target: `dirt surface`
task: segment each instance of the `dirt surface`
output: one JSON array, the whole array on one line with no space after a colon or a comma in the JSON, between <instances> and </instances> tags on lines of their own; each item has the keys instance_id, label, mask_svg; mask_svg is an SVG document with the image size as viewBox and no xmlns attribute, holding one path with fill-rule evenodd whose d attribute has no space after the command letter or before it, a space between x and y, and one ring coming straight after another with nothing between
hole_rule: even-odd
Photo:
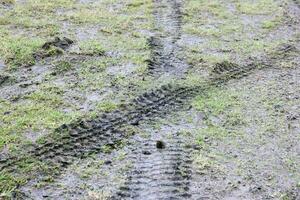
<instances>
[{"instance_id":1,"label":"dirt surface","mask_svg":"<svg viewBox=\"0 0 300 200\"><path fill-rule=\"evenodd\" d=\"M27 1L5 1L1 4L0 23L0 34L4 39L0 40L0 92L1 130L0 139L1 150L0 159L0 198L9 199L247 199L271 199L300 200L300 106L300 11L299 2L286 0L238 1L159 0L147 1L133 0L119 1L69 1L59 0L60 6L50 3ZM23 13L27 10L36 9L41 15L40 21L30 21L31 16ZM54 17L50 24L44 21L43 15ZM11 38L14 32L18 38ZM10 16L17 16L15 21ZM39 29L42 24L45 29Z\"/></svg>"}]
</instances>

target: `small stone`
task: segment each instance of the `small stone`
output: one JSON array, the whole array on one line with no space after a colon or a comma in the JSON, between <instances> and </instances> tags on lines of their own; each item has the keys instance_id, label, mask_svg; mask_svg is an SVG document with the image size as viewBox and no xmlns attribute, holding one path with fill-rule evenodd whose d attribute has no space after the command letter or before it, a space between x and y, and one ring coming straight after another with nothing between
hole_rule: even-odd
<instances>
[{"instance_id":1,"label":"small stone","mask_svg":"<svg viewBox=\"0 0 300 200\"><path fill-rule=\"evenodd\" d=\"M106 165L108 165L112 164L112 161L111 160L107 160L103 163Z\"/></svg>"},{"instance_id":2,"label":"small stone","mask_svg":"<svg viewBox=\"0 0 300 200\"><path fill-rule=\"evenodd\" d=\"M151 152L145 150L146 151L141 152L145 155L151 155Z\"/></svg>"},{"instance_id":3,"label":"small stone","mask_svg":"<svg viewBox=\"0 0 300 200\"><path fill-rule=\"evenodd\" d=\"M140 125L139 124L139 120L133 120L135 121L131 122L131 125L136 126Z\"/></svg>"},{"instance_id":4,"label":"small stone","mask_svg":"<svg viewBox=\"0 0 300 200\"><path fill-rule=\"evenodd\" d=\"M195 150L201 150L201 146L197 145L198 144L194 144L193 146L192 144L192 148Z\"/></svg>"},{"instance_id":5,"label":"small stone","mask_svg":"<svg viewBox=\"0 0 300 200\"><path fill-rule=\"evenodd\" d=\"M156 147L159 149L164 149L166 146L164 142L162 141L157 141L156 143Z\"/></svg>"}]
</instances>

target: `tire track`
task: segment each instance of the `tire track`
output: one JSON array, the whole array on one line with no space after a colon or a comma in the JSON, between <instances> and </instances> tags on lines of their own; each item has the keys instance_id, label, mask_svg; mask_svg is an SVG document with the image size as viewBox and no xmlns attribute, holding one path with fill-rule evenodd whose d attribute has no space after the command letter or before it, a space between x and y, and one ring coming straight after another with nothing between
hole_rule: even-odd
<instances>
[{"instance_id":1,"label":"tire track","mask_svg":"<svg viewBox=\"0 0 300 200\"><path fill-rule=\"evenodd\" d=\"M187 138L177 133L173 133L167 137L161 133L159 133L150 139L143 138L132 148L132 152L130 158L128 159L135 160L134 170L129 173L127 177L127 181L124 186L120 187L118 192L111 197L111 199L167 199L186 198L190 197L189 190L189 181L191 174L190 165L192 161L191 156L192 149L184 145L188 144ZM164 149L157 149L156 146L157 138L162 138L166 145Z\"/></svg>"},{"instance_id":2,"label":"tire track","mask_svg":"<svg viewBox=\"0 0 300 200\"><path fill-rule=\"evenodd\" d=\"M36 146L30 151L21 156L2 159L0 161L0 169L11 171L16 170L17 164L25 160L29 157L33 157L39 160L49 162L50 165L58 165L61 167L65 167L71 163L75 158L83 158L90 154L101 151L102 146L107 145L114 147L127 136L121 130L122 126L131 125L138 125L140 121L147 120L158 116L162 116L166 113L178 110L188 102L194 96L204 92L209 87L213 85L218 85L229 79L236 78L246 75L254 66L250 65L244 68L234 65L227 64L217 70L205 84L196 86L170 85L165 85L153 91L146 92L132 101L122 109L100 115L97 119L82 121L78 121L72 124L62 126L55 131L62 136L56 138L47 140L44 144ZM180 35L180 27L181 21L180 8L181 4L179 0L155 0L154 3L158 10L155 15L158 21L164 19L166 24L169 24L170 30L173 30L172 43L176 42ZM167 53L168 56L162 55L158 56L166 63L175 63L171 60L166 61L171 54ZM170 13L164 12L163 8L169 9ZM173 53L176 46L175 43L171 48ZM169 23L172 15L174 15L174 19ZM167 15L167 18L163 17L163 13ZM177 59L175 55L171 57Z\"/></svg>"},{"instance_id":3,"label":"tire track","mask_svg":"<svg viewBox=\"0 0 300 200\"><path fill-rule=\"evenodd\" d=\"M230 63L221 63L215 67L210 78L204 83L192 86L188 86L183 84L173 85L165 85L157 89L146 92L118 110L100 115L97 119L82 121L78 121L72 124L62 126L55 131L63 136L52 139L47 139L45 143L34 147L23 155L0 160L0 170L9 171L17 170L19 164L23 162L31 162L26 160L28 158L33 158L43 162L47 162L50 166L59 167L61 171L76 159L85 157L93 153L101 152L104 145L114 148L120 144L127 136L121 128L128 125L138 126L140 122L163 116L167 113L178 111L188 104L191 99L197 95L205 93L208 88L221 85L231 79L240 78L247 75L256 68L256 64L252 63L246 66L240 66ZM170 140L166 139L169 147L162 152L157 151L153 144L154 140L146 141L141 141L141 148L136 149L142 149L146 146L146 151L150 152L150 155L143 154L146 158L136 162L135 170L129 177L127 186L119 191L113 198L135 198L148 196L152 196L168 198L173 197L188 197L189 180L190 172L189 166L190 158L190 150L184 146L185 140L174 133ZM160 74L171 75L178 77L182 76L187 66L184 62L177 58L180 49L176 44L181 35L180 31L181 27L181 13L180 8L181 4L179 0L155 0L154 3L158 10L154 15L156 16L158 25L160 20L165 20L169 27L167 37L152 37L153 58L149 65L153 67L152 73L155 77ZM158 179L164 176L164 180ZM164 9L170 11L165 13ZM171 69L169 72L167 68ZM136 155L141 154L137 152Z\"/></svg>"},{"instance_id":4,"label":"tire track","mask_svg":"<svg viewBox=\"0 0 300 200\"><path fill-rule=\"evenodd\" d=\"M151 50L151 57L148 64L149 75L156 77L161 76L174 76L179 77L183 75L188 69L188 65L181 59L177 56L180 54L181 49L176 42L181 38L182 30L182 0L153 0L154 8L153 17L154 15L154 28L156 31L152 37L151 36L148 42Z\"/></svg>"},{"instance_id":5,"label":"tire track","mask_svg":"<svg viewBox=\"0 0 300 200\"><path fill-rule=\"evenodd\" d=\"M42 161L47 161L51 164L58 164L62 167L67 167L75 158L83 158L89 154L101 151L102 145L107 145L114 147L127 136L121 130L123 126L130 125L137 126L140 122L165 115L166 113L178 111L184 106L188 104L191 99L197 95L206 93L207 89L213 86L218 86L229 80L244 77L257 67L252 63L248 66L229 69L223 69L219 71L206 82L196 86L174 85L165 85L155 90L147 92L136 98L128 105L124 105L122 110L116 110L112 112L103 114L96 119L84 121L79 121L73 124L67 125L63 125L55 131L64 135L54 140L50 139L43 144L36 146L24 155L19 157L9 158L0 160L0 169L10 171L15 169L17 163L23 161L29 156Z\"/></svg>"},{"instance_id":6,"label":"tire track","mask_svg":"<svg viewBox=\"0 0 300 200\"><path fill-rule=\"evenodd\" d=\"M153 135L150 140L147 138L143 138L134 145L133 144L131 157L128 158L135 162L133 169L127 176L127 180L124 185L125 186L120 187L116 193L112 195L111 199L115 200L122 199L147 199L151 200L162 199L191 199L191 192L189 192L190 178L192 174L190 164L192 163L191 154L193 150L188 144L191 144L186 137L173 132L169 135L167 135L163 132L159 132L153 139ZM239 78L244 76L255 68L255 65L250 65L242 69L237 65L227 62L216 65L212 73L215 75L208 82L207 87L216 86L232 78ZM163 149L159 149L155 143L161 137L166 144L166 145ZM190 91L197 91L198 94L202 92L204 93L207 88L203 87L194 88ZM186 92L186 97L194 95Z\"/></svg>"}]
</instances>

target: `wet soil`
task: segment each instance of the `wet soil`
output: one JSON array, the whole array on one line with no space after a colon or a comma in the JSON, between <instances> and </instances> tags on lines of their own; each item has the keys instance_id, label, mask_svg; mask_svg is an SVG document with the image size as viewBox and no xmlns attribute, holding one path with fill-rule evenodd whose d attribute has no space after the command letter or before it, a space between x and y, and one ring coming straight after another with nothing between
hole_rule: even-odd
<instances>
[{"instance_id":1,"label":"wet soil","mask_svg":"<svg viewBox=\"0 0 300 200\"><path fill-rule=\"evenodd\" d=\"M243 113L247 124L238 128L241 134L220 139L205 137L206 147L199 145L197 131L205 127L205 114L187 106L175 114L167 114L162 120L161 117L155 118L150 122L146 121L142 122L134 129L135 135L126 140L123 147L115 149L110 154L100 153L93 157L76 162L68 169L53 183L49 183L44 187L33 189L40 181L32 181L28 186L23 188L23 192L34 199L44 198L49 199L96 199L106 198L115 199L166 199L170 198L187 199L279 199L283 197L291 199L299 199L298 181L300 176L298 169L299 148L298 141L299 92L298 69L265 69L238 80L232 80L220 90L238 92L240 100L244 102ZM264 122L269 114L275 117L270 121L275 127L265 131ZM263 102L271 101L276 98L284 100L280 106L275 102L271 108L265 106ZM222 116L215 116L215 123L222 124ZM166 145L162 149L157 147L157 141L161 141ZM201 160L196 162L195 160L200 154ZM286 120L282 125L279 120ZM262 106L256 106L259 101ZM261 119L263 123L256 123ZM280 124L277 128L276 123Z\"/></svg>"},{"instance_id":2,"label":"wet soil","mask_svg":"<svg viewBox=\"0 0 300 200\"><path fill-rule=\"evenodd\" d=\"M193 187L191 187L192 199L299 199L300 197L298 182L299 178L299 146L296 141L300 134L297 134L298 126L294 124L299 118L290 121L290 115L298 115L296 110L299 94L296 88L299 83L298 79L299 73L298 69L269 69L252 74L248 77L238 81L231 81L225 88L238 93L239 97L246 105L242 107L244 125L235 127L234 130L239 132L238 136L230 136L220 141L213 141L208 138L206 142L209 146L201 154L210 158L216 164L204 169L199 170L196 168L197 173L193 176ZM221 116L217 116L217 124L223 123ZM268 118L271 116L273 116L269 122ZM281 99L278 101L272 101L275 99ZM287 165L286 160L291 163ZM234 109L234 105L230 109Z\"/></svg>"},{"instance_id":3,"label":"wet soil","mask_svg":"<svg viewBox=\"0 0 300 200\"><path fill-rule=\"evenodd\" d=\"M151 49L151 56L148 67L149 69L149 74L153 76L165 76L162 78L166 78L169 76L174 76L178 78L182 77L187 71L189 67L185 62L181 56L183 49L178 45L178 41L181 39L182 31L182 7L183 1L170 1L156 0L153 1L154 7L153 18L154 16L154 27L155 31L153 37L152 35L148 41Z\"/></svg>"},{"instance_id":4,"label":"wet soil","mask_svg":"<svg viewBox=\"0 0 300 200\"><path fill-rule=\"evenodd\" d=\"M0 159L0 170L17 171L16 164L21 163L28 157L47 163L54 171L50 178L42 173L31 179L27 184L16 191L13 199L278 199L282 198L299 199L299 129L299 70L298 43L294 41L278 49L276 53L257 59L248 59L243 64L234 62L220 62L213 66L206 79L194 85L185 84L185 80L176 84L168 84L147 91L120 106L117 110L105 113L89 120L79 120L71 124L66 124L56 129L56 137L46 139L42 144L36 144L25 150L22 156ZM170 78L183 79L190 68L181 55L184 48L177 43L183 40L181 26L183 0L153 0L154 8L155 29L148 40L151 51L151 56L148 66L148 75L158 79ZM213 141L205 137L206 148L198 144L198 130L205 128L205 118L216 118L215 123L222 124L222 116L207 116L201 111L196 110L190 106L196 96L205 97L212 88L238 93L241 101L246 102L242 108L247 124L237 128L242 134L235 137L226 137ZM264 130L262 134L259 130L266 125L260 122L267 118L271 113L273 123L282 117L287 117L282 126ZM275 98L280 98L283 103L279 105L271 105L272 113L262 104ZM280 68L281 59L293 62L293 68ZM55 45L63 41L57 39L48 45ZM90 98L100 98L95 92ZM67 46L72 44L66 41ZM44 75L42 68L40 74Z\"/></svg>"}]
</instances>

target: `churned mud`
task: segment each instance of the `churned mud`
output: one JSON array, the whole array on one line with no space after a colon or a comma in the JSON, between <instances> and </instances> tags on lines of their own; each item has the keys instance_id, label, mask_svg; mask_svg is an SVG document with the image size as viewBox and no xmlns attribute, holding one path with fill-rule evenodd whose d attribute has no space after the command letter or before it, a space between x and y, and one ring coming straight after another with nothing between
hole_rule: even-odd
<instances>
[{"instance_id":1,"label":"churned mud","mask_svg":"<svg viewBox=\"0 0 300 200\"><path fill-rule=\"evenodd\" d=\"M64 96L64 101L75 105L63 105L64 112L76 115L66 120L57 113L51 115L58 121L64 119L62 123L56 123L51 133L46 129L35 134L31 131L25 135L33 142L20 144L15 152L9 153L5 143L0 159L1 176L15 187L1 186L3 198L18 199L247 199L271 199L296 200L300 198L300 148L299 144L300 118L300 70L299 1L278 2L269 0L261 2L235 1L154 0L147 2L139 1L105 4L107 9L117 10L116 15L120 14L128 20L120 19L120 30L113 30L103 18L76 19L78 13L71 9L56 10L57 14L67 13L71 20L78 19L74 24L70 21L61 22L66 36L54 37L42 43L32 56L35 62L10 74L6 72L0 74L0 85L4 115L9 117L16 108L3 106L12 102L27 103L28 99L40 99L61 108L58 96ZM91 1L79 1L82 10L101 5ZM40 89L42 84L48 93L29 96ZM8 60L4 62L0 61L0 71L15 60ZM101 46L85 46L100 40ZM71 39L69 30L75 31L76 39ZM125 47L126 37L130 38L131 46ZM138 7L140 16L132 15ZM96 23L84 27L88 20ZM107 42L104 38L122 42ZM47 94L52 94L56 98L47 98ZM9 4L5 3L5 9L11 9ZM278 15L273 14L277 9ZM128 33L121 32L128 29Z\"/></svg>"}]
</instances>

